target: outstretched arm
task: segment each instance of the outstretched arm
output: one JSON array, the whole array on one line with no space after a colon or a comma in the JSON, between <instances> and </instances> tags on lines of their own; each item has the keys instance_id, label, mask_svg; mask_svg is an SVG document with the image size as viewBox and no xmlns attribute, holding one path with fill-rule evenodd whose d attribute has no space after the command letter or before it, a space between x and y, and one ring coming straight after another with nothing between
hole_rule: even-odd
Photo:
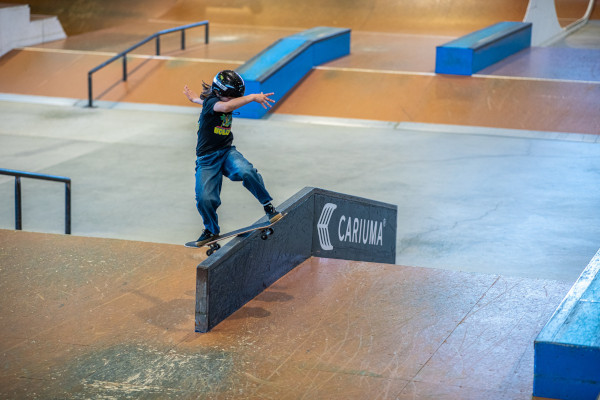
<instances>
[{"instance_id":1,"label":"outstretched arm","mask_svg":"<svg viewBox=\"0 0 600 400\"><path fill-rule=\"evenodd\" d=\"M231 99L226 101L220 101L215 104L214 111L226 113L231 112L243 106L252 102L256 102L262 105L265 110L272 107L271 103L275 103L275 101L269 97L275 94L273 92L264 94L262 92Z\"/></svg>"},{"instance_id":2,"label":"outstretched arm","mask_svg":"<svg viewBox=\"0 0 600 400\"><path fill-rule=\"evenodd\" d=\"M203 100L193 91L186 85L185 84L183 92L186 96L190 102L195 103L201 105L203 104Z\"/></svg>"}]
</instances>

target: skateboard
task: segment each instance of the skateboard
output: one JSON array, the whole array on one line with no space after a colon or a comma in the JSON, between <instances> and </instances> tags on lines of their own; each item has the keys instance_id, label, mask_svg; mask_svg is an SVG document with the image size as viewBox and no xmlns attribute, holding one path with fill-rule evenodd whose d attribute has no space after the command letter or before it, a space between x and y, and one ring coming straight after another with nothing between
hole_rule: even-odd
<instances>
[{"instance_id":1,"label":"skateboard","mask_svg":"<svg viewBox=\"0 0 600 400\"><path fill-rule=\"evenodd\" d=\"M274 222L268 221L251 225L237 230L220 235L211 241L205 243L202 247L209 247L206 253L209 256L222 247L217 243L223 240L237 236L242 236L257 230L261 230L261 239L266 240L275 233L272 226L282 220L287 214L282 214L281 218ZM186 247L199 248L196 244L196 240L185 244Z\"/></svg>"}]
</instances>

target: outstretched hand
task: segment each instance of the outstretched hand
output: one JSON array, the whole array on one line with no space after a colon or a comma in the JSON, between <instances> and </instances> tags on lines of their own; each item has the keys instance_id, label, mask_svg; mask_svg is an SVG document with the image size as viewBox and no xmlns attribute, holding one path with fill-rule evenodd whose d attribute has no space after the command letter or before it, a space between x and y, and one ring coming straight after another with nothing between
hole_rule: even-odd
<instances>
[{"instance_id":1,"label":"outstretched hand","mask_svg":"<svg viewBox=\"0 0 600 400\"><path fill-rule=\"evenodd\" d=\"M272 107L271 103L275 103L275 100L270 98L270 96L274 95L274 92L264 94L266 93L261 92L261 93L254 94L254 96L253 101L257 102L263 106L263 108L267 109Z\"/></svg>"},{"instance_id":2,"label":"outstretched hand","mask_svg":"<svg viewBox=\"0 0 600 400\"><path fill-rule=\"evenodd\" d=\"M190 100L188 101L194 102L192 103L202 104L202 101L198 95L186 85L185 84L183 92L185 96Z\"/></svg>"}]
</instances>

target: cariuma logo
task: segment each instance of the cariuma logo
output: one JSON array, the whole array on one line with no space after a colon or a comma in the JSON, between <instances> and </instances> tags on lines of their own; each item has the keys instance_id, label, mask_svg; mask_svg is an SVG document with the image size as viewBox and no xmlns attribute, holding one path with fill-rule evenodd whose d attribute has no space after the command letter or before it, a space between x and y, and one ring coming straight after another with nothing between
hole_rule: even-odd
<instances>
[{"instance_id":1,"label":"cariuma logo","mask_svg":"<svg viewBox=\"0 0 600 400\"><path fill-rule=\"evenodd\" d=\"M386 220L379 221L342 215L339 220L337 228L337 233L339 241L374 246L383 246L383 228L386 224ZM317 224L318 235L320 244L323 250L333 250L333 246L331 242L329 229L331 220L334 212L337 208L337 205L332 203L326 203L323 209Z\"/></svg>"}]
</instances>

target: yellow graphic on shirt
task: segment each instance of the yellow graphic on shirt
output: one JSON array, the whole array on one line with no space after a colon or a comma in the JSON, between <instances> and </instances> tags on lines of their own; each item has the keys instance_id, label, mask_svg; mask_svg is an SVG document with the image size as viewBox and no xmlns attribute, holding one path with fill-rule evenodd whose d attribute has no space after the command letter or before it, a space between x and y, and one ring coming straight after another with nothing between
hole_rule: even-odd
<instances>
[{"instance_id":1,"label":"yellow graphic on shirt","mask_svg":"<svg viewBox=\"0 0 600 400\"><path fill-rule=\"evenodd\" d=\"M232 116L231 114L223 114L221 117L222 122L221 126L216 126L214 129L214 133L218 135L228 136L231 132Z\"/></svg>"}]
</instances>

